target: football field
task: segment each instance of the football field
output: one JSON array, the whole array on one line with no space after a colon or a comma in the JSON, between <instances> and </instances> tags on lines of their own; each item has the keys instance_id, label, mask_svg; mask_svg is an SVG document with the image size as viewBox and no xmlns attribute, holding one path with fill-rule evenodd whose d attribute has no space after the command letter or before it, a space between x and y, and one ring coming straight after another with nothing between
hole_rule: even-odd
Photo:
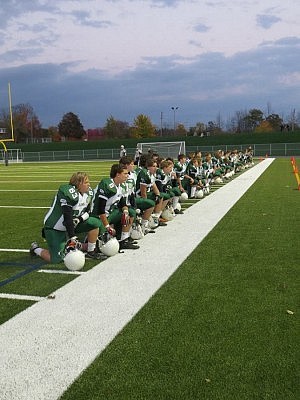
<instances>
[{"instance_id":1,"label":"football field","mask_svg":"<svg viewBox=\"0 0 300 400\"><path fill-rule=\"evenodd\" d=\"M69 274L62 265L42 265L39 259L30 259L27 249L33 240L41 241L42 220L60 183L66 182L75 170L88 171L94 187L103 176L108 176L111 163L86 163L18 164L0 167L1 194L0 211L2 225L0 241L0 314L4 369L1 378L0 399L57 399L66 389L63 399L295 399L299 397L299 244L299 196L289 160L278 159L268 163L257 176L249 179L259 165L250 169L195 204L169 224L165 231L161 227L152 237L146 236L141 243L141 250L120 254L98 265L87 262L81 275ZM83 372L82 365L89 367Z\"/></svg>"}]
</instances>

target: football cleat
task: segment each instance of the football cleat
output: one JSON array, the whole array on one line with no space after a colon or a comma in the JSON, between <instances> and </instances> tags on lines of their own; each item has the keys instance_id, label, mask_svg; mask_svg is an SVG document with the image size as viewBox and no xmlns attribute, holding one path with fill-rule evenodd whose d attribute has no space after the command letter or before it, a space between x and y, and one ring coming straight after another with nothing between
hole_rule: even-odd
<instances>
[{"instance_id":1,"label":"football cleat","mask_svg":"<svg viewBox=\"0 0 300 400\"><path fill-rule=\"evenodd\" d=\"M126 239L124 240L123 240L119 242L120 246L120 250L129 249L135 250L140 248L141 247L137 245L135 244L134 244L127 239Z\"/></svg>"},{"instance_id":2,"label":"football cleat","mask_svg":"<svg viewBox=\"0 0 300 400\"><path fill-rule=\"evenodd\" d=\"M180 209L181 210L175 209L174 211L176 215L181 214L185 213Z\"/></svg>"},{"instance_id":3,"label":"football cleat","mask_svg":"<svg viewBox=\"0 0 300 400\"><path fill-rule=\"evenodd\" d=\"M40 247L37 242L32 242L30 247L29 252L32 257L35 257L36 256L35 249L36 249Z\"/></svg>"},{"instance_id":4,"label":"football cleat","mask_svg":"<svg viewBox=\"0 0 300 400\"><path fill-rule=\"evenodd\" d=\"M86 252L85 255L85 259L92 260L103 260L107 259L107 256L94 250L95 251Z\"/></svg>"}]
</instances>

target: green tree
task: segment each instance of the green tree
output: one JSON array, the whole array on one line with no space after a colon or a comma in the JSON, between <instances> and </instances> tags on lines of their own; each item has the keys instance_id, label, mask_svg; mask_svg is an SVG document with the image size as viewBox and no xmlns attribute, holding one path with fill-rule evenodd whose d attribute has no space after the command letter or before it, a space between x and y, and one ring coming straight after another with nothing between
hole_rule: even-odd
<instances>
[{"instance_id":1,"label":"green tree","mask_svg":"<svg viewBox=\"0 0 300 400\"><path fill-rule=\"evenodd\" d=\"M128 123L123 121L117 120L112 116L110 116L106 121L106 123L103 129L105 137L110 138L126 138L130 137L130 128Z\"/></svg>"},{"instance_id":2,"label":"green tree","mask_svg":"<svg viewBox=\"0 0 300 400\"><path fill-rule=\"evenodd\" d=\"M182 124L178 124L177 127L176 131L176 135L181 136L187 136L187 131L184 125Z\"/></svg>"},{"instance_id":3,"label":"green tree","mask_svg":"<svg viewBox=\"0 0 300 400\"><path fill-rule=\"evenodd\" d=\"M71 112L65 113L62 119L58 125L58 131L61 137L62 136L63 136L67 138L80 139L85 135L85 131L82 124L81 123L79 117L75 114Z\"/></svg>"},{"instance_id":4,"label":"green tree","mask_svg":"<svg viewBox=\"0 0 300 400\"><path fill-rule=\"evenodd\" d=\"M283 121L281 117L277 114L270 114L266 119L274 130L279 130L281 125L282 125Z\"/></svg>"},{"instance_id":5,"label":"green tree","mask_svg":"<svg viewBox=\"0 0 300 400\"><path fill-rule=\"evenodd\" d=\"M155 135L156 130L149 117L143 114L139 114L134 120L134 127L133 125L134 132L135 137L140 138L154 137Z\"/></svg>"},{"instance_id":6,"label":"green tree","mask_svg":"<svg viewBox=\"0 0 300 400\"><path fill-rule=\"evenodd\" d=\"M245 125L245 127L247 131L254 131L257 126L259 126L264 119L262 110L256 109L251 109L248 114L244 117Z\"/></svg>"}]
</instances>

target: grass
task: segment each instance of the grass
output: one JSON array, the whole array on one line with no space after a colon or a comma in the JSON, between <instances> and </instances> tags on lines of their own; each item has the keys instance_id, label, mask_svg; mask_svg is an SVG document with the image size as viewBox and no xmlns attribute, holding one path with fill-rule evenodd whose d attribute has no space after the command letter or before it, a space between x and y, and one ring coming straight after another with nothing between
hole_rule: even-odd
<instances>
[{"instance_id":1,"label":"grass","mask_svg":"<svg viewBox=\"0 0 300 400\"><path fill-rule=\"evenodd\" d=\"M76 381L63 396L61 400L116 399L141 399L270 400L297 400L300 396L299 373L299 304L299 275L300 255L297 241L299 226L299 196L289 160L277 159L211 232L172 276L94 362ZM4 234L0 240L0 247L27 247L31 241L37 239L45 209L0 209L0 220L14 221L15 225L4 225ZM1 288L0 292L37 295L45 296L66 283L70 277L44 274L35 271ZM65 171L61 170L63 164L51 164L52 175L47 177L48 183L40 183L41 187L52 187L54 192L36 192L28 197L27 192L20 192L16 201L20 204L49 205L59 183L50 181L57 176L55 170L61 171L60 179L64 182L83 163L64 164ZM23 172L18 166L9 165L9 175L0 165L1 181L7 180L11 188L35 188L40 184L28 181L41 180L41 165L24 166ZM19 272L22 268L3 264L11 263L33 263L27 255L0 252L0 281ZM0 299L0 323L34 303L26 301ZM102 163L88 163L81 168L89 171L95 181L101 176ZM1 196L0 205L7 204L10 198ZM182 240L188 240L188 232L183 235ZM22 173L28 178L15 177ZM62 265L47 266L61 269ZM14 179L21 180L14 184Z\"/></svg>"},{"instance_id":2,"label":"grass","mask_svg":"<svg viewBox=\"0 0 300 400\"><path fill-rule=\"evenodd\" d=\"M299 222L299 192L293 189L295 183L287 160L277 160L224 218L182 265L172 277L62 397L63 400L74 399L230 399L260 399L298 399L300 394L299 377L299 271L300 257L297 244ZM288 314L287 310L295 311L293 315Z\"/></svg>"}]
</instances>

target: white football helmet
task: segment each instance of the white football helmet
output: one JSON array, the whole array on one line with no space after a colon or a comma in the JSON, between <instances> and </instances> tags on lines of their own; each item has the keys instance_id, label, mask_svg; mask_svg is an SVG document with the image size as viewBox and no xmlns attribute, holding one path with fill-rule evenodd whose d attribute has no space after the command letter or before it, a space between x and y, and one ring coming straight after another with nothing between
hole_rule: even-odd
<instances>
[{"instance_id":1,"label":"white football helmet","mask_svg":"<svg viewBox=\"0 0 300 400\"><path fill-rule=\"evenodd\" d=\"M152 215L151 215L150 219L149 217L148 225L150 229L156 229L154 228L158 227L159 223L159 218Z\"/></svg>"},{"instance_id":2,"label":"white football helmet","mask_svg":"<svg viewBox=\"0 0 300 400\"><path fill-rule=\"evenodd\" d=\"M78 249L74 249L76 250L70 250L65 256L63 261L68 270L73 271L78 271L82 269L85 263L85 257L82 251Z\"/></svg>"},{"instance_id":3,"label":"white football helmet","mask_svg":"<svg viewBox=\"0 0 300 400\"><path fill-rule=\"evenodd\" d=\"M188 198L188 194L186 192L182 192L179 198L181 202L187 200Z\"/></svg>"},{"instance_id":4,"label":"white football helmet","mask_svg":"<svg viewBox=\"0 0 300 400\"><path fill-rule=\"evenodd\" d=\"M204 191L201 189L200 189L196 191L195 194L195 198L200 199L204 197Z\"/></svg>"},{"instance_id":5,"label":"white football helmet","mask_svg":"<svg viewBox=\"0 0 300 400\"><path fill-rule=\"evenodd\" d=\"M174 216L172 212L169 208L165 208L162 212L161 217L166 220L169 221L173 220L174 218Z\"/></svg>"},{"instance_id":6,"label":"white football helmet","mask_svg":"<svg viewBox=\"0 0 300 400\"><path fill-rule=\"evenodd\" d=\"M105 242L100 239L99 244L99 248L101 252L105 255L109 257L115 255L119 252L119 244L118 240L114 237L111 237Z\"/></svg>"},{"instance_id":7,"label":"white football helmet","mask_svg":"<svg viewBox=\"0 0 300 400\"><path fill-rule=\"evenodd\" d=\"M143 239L144 235L141 225L137 224L133 224L132 226L130 235L132 239L137 240Z\"/></svg>"},{"instance_id":8,"label":"white football helmet","mask_svg":"<svg viewBox=\"0 0 300 400\"><path fill-rule=\"evenodd\" d=\"M203 189L204 194L207 195L210 193L210 189L209 184L207 187L206 185Z\"/></svg>"},{"instance_id":9,"label":"white football helmet","mask_svg":"<svg viewBox=\"0 0 300 400\"><path fill-rule=\"evenodd\" d=\"M214 182L218 184L223 183L223 181L221 177L216 177L214 180Z\"/></svg>"}]
</instances>

